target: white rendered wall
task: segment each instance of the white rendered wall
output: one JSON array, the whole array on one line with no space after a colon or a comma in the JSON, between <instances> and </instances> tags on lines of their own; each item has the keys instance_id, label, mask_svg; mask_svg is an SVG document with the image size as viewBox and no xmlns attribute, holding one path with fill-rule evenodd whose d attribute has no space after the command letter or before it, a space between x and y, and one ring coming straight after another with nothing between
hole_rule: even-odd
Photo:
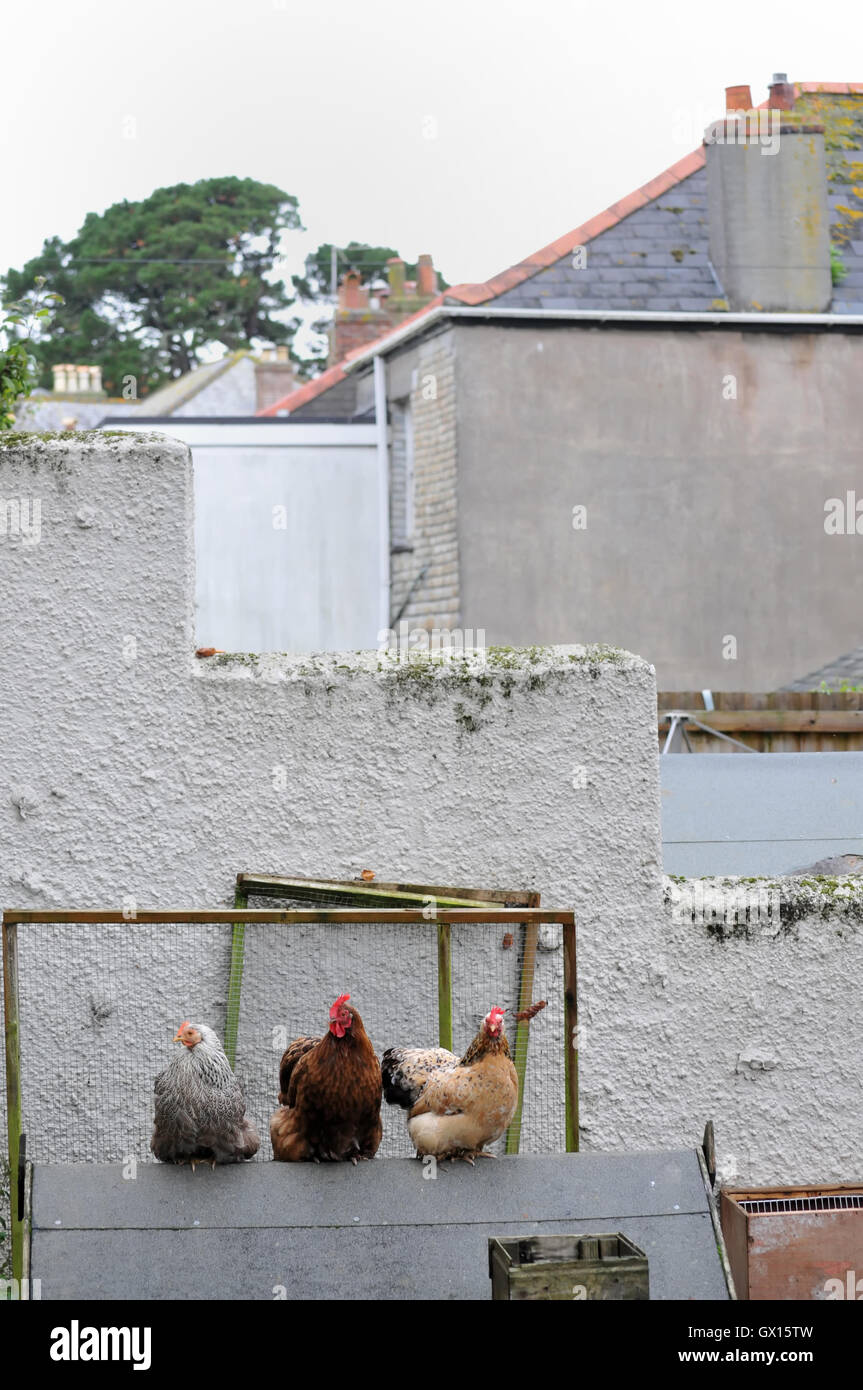
<instances>
[{"instance_id":1,"label":"white rendered wall","mask_svg":"<svg viewBox=\"0 0 863 1390\"><path fill-rule=\"evenodd\" d=\"M237 870L351 877L369 866L378 878L538 889L545 903L577 913L582 1146L593 1150L634 1150L697 1144L707 1118L714 1119L721 1153L735 1161L737 1177L761 1182L859 1178L861 1040L856 1022L863 979L863 947L855 897L812 898L780 931L725 936L703 917L662 900L655 676L642 659L599 647L498 652L484 665L412 668L367 655L194 659L192 471L188 449L165 437L98 433L71 437L15 436L0 451L0 498L40 504L40 534L0 536L3 664L0 680L0 901L6 907L221 907L230 904ZM192 1007L224 1013L227 959L224 940L199 945L195 977L129 927L133 988L99 976L98 947L66 929L23 949L25 1081L44 1154L60 1073L77 1076L74 1104L96 1131L141 1125L137 1100L105 1092L93 1057L132 1052L148 1082L166 1035ZM347 957L336 964L379 1043L428 1041L436 982L416 952L392 946L381 959ZM325 969L295 945L288 954L277 946L250 967L243 1010L252 1048L270 1047L278 1024L319 1027L333 984ZM496 933L457 962L455 1033L462 1046L489 1004L486 982L511 970ZM551 951L540 964L539 988L553 978ZM565 1042L550 1004L547 1035ZM157 1051L142 1050L143 1028Z\"/></svg>"},{"instance_id":2,"label":"white rendered wall","mask_svg":"<svg viewBox=\"0 0 863 1390\"><path fill-rule=\"evenodd\" d=\"M289 426L277 424L223 424L216 420L202 424L166 423L164 433L191 445L194 461L196 605L196 644L239 652L361 649L375 647L380 626L378 611L378 554L380 546L374 430L368 426Z\"/></svg>"}]
</instances>

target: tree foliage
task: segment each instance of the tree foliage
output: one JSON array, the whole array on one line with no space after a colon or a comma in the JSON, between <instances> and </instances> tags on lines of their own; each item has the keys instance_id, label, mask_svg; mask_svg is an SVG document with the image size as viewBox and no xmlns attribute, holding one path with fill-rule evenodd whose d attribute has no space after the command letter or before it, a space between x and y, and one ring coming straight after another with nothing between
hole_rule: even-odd
<instances>
[{"instance_id":1,"label":"tree foliage","mask_svg":"<svg viewBox=\"0 0 863 1390\"><path fill-rule=\"evenodd\" d=\"M215 344L231 350L253 346L253 342L290 343L296 324L285 316L294 301L279 278L271 278L282 258L284 233L301 228L297 199L271 184L226 176L159 189L139 202L120 201L101 214L89 213L77 235L67 243L53 236L21 271L10 270L5 277L5 292L21 300L37 276L45 277L64 299L49 337L33 343L42 385L51 386L51 365L66 362L101 364L105 386L111 394L121 394L124 377L135 377L138 396L197 366Z\"/></svg>"},{"instance_id":2,"label":"tree foliage","mask_svg":"<svg viewBox=\"0 0 863 1390\"><path fill-rule=\"evenodd\" d=\"M40 325L44 327L62 303L59 293L46 291L44 277L35 277L35 287L26 298L11 304L4 311L0 328L6 345L0 349L0 430L9 428L15 421L14 409L17 401L27 398L36 384L36 363L32 336Z\"/></svg>"}]
</instances>

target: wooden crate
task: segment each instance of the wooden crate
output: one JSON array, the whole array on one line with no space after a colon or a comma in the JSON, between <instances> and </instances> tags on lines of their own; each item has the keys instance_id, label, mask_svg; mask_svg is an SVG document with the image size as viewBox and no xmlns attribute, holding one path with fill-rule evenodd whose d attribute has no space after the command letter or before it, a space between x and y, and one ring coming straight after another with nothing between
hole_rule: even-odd
<instances>
[{"instance_id":1,"label":"wooden crate","mask_svg":"<svg viewBox=\"0 0 863 1390\"><path fill-rule=\"evenodd\" d=\"M489 1238L489 1269L493 1300L633 1301L649 1299L648 1259L644 1253L619 1232L594 1235L545 1235L522 1238Z\"/></svg>"},{"instance_id":2,"label":"wooden crate","mask_svg":"<svg viewBox=\"0 0 863 1390\"><path fill-rule=\"evenodd\" d=\"M863 1186L858 1185L722 1190L720 1196L720 1220L739 1299L814 1301L863 1297Z\"/></svg>"}]
</instances>

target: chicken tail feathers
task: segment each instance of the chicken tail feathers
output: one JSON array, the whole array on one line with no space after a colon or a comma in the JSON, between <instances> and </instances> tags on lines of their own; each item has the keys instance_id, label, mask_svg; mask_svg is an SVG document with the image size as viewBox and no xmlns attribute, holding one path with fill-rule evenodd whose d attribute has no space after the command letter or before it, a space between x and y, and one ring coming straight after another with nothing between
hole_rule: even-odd
<instances>
[{"instance_id":1,"label":"chicken tail feathers","mask_svg":"<svg viewBox=\"0 0 863 1390\"><path fill-rule=\"evenodd\" d=\"M236 1152L238 1160L245 1160L253 1158L259 1149L261 1140L255 1126L247 1117L242 1120Z\"/></svg>"},{"instance_id":2,"label":"chicken tail feathers","mask_svg":"<svg viewBox=\"0 0 863 1390\"><path fill-rule=\"evenodd\" d=\"M299 1060L320 1043L320 1039L307 1036L300 1036L290 1043L281 1058L279 1072L279 1103L284 1105L289 1103L288 1097L291 1078Z\"/></svg>"}]
</instances>

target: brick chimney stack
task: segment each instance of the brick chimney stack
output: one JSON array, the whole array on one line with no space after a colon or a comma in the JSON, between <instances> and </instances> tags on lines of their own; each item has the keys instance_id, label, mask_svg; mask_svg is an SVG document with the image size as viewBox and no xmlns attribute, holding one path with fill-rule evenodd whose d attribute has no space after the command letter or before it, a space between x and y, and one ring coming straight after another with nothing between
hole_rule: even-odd
<instances>
[{"instance_id":1,"label":"brick chimney stack","mask_svg":"<svg viewBox=\"0 0 863 1390\"><path fill-rule=\"evenodd\" d=\"M259 411L279 402L298 385L287 345L264 348L255 364L256 410Z\"/></svg>"},{"instance_id":2,"label":"brick chimney stack","mask_svg":"<svg viewBox=\"0 0 863 1390\"><path fill-rule=\"evenodd\" d=\"M430 255L424 254L418 257L417 284L406 281L406 263L399 257L391 257L386 264L388 289L379 293L362 284L360 272L352 269L345 273L340 286L337 306L330 332L329 365L339 362L347 353L374 341L418 311L437 295L437 275Z\"/></svg>"}]
</instances>

